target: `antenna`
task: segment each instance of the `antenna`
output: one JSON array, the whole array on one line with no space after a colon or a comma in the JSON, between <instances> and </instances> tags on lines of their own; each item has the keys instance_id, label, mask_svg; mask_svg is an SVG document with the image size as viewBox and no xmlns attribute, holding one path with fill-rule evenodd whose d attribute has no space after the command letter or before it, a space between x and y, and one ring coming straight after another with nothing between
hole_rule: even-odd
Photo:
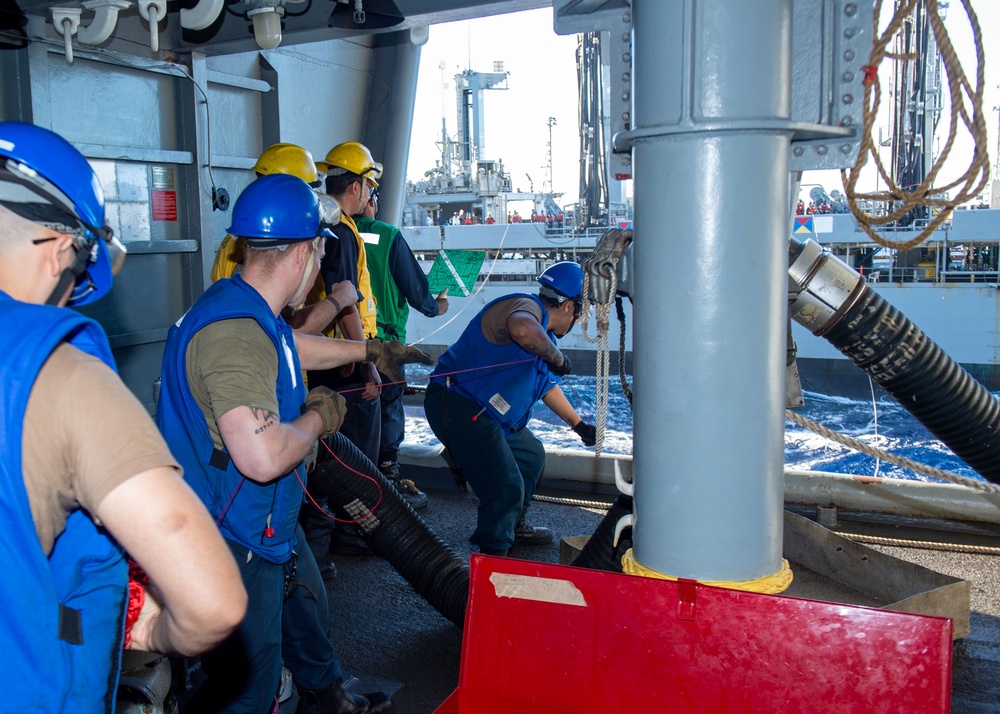
<instances>
[{"instance_id":1,"label":"antenna","mask_svg":"<svg viewBox=\"0 0 1000 714\"><path fill-rule=\"evenodd\" d=\"M547 118L548 134L547 161L547 169L549 188L549 193L554 193L553 159L552 127L556 125L556 118L551 116Z\"/></svg>"}]
</instances>

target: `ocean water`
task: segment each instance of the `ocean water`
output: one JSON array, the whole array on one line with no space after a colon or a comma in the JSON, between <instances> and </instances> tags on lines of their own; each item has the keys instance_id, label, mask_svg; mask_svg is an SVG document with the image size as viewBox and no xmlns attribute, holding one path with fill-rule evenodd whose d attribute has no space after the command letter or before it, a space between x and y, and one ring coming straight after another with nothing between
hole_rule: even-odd
<instances>
[{"instance_id":1,"label":"ocean water","mask_svg":"<svg viewBox=\"0 0 1000 714\"><path fill-rule=\"evenodd\" d=\"M878 399L859 400L805 392L806 405L796 412L831 429L899 456L967 477L979 478L975 471L956 456L892 398L884 395ZM786 421L785 438L785 464L801 469L929 481L928 477L860 453ZM630 407L616 375L612 375L604 450L607 454L630 454L632 450L632 416ZM573 449L587 450L572 431L545 406L540 403L534 410L530 428L547 445ZM576 410L586 421L593 422L595 418L596 378L590 376L570 375L563 380L563 391ZM423 419L422 407L408 406L406 440L410 443L424 443L437 440ZM427 369L410 366L409 379L412 384L426 384Z\"/></svg>"}]
</instances>

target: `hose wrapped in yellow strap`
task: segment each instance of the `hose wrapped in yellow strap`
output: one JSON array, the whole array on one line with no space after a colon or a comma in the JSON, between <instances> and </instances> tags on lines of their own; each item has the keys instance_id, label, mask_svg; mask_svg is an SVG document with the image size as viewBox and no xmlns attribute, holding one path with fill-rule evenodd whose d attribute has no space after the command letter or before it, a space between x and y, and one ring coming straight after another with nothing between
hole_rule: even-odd
<instances>
[{"instance_id":1,"label":"hose wrapped in yellow strap","mask_svg":"<svg viewBox=\"0 0 1000 714\"><path fill-rule=\"evenodd\" d=\"M715 587L765 594L780 594L790 586L794 576L786 559L782 559L782 568L777 572L757 579L742 581L696 581L700 584ZM657 572L640 564L634 558L633 549L629 548L622 558L623 573L632 575L672 581L677 581L677 577Z\"/></svg>"}]
</instances>

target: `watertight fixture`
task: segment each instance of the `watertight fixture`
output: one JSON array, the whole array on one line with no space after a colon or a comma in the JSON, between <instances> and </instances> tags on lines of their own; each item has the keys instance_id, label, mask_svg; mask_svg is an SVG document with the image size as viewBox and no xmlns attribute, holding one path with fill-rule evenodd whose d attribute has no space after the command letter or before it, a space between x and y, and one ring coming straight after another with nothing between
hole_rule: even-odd
<instances>
[{"instance_id":1,"label":"watertight fixture","mask_svg":"<svg viewBox=\"0 0 1000 714\"><path fill-rule=\"evenodd\" d=\"M180 21L182 28L195 31L207 29L217 20L224 6L224 0L199 0L193 8L180 8Z\"/></svg>"},{"instance_id":2,"label":"watertight fixture","mask_svg":"<svg viewBox=\"0 0 1000 714\"><path fill-rule=\"evenodd\" d=\"M68 63L73 63L72 37L75 33L82 44L97 46L106 41L111 35L116 25L119 11L127 9L131 4L129 0L87 0L82 3L83 8L95 12L94 17L88 25L81 26L81 10L77 8L52 8L51 12L55 29L64 37L66 59Z\"/></svg>"},{"instance_id":3,"label":"watertight fixture","mask_svg":"<svg viewBox=\"0 0 1000 714\"><path fill-rule=\"evenodd\" d=\"M400 24L405 18L392 0L338 0L327 23L329 27L353 30L360 29L372 30L383 29Z\"/></svg>"},{"instance_id":4,"label":"watertight fixture","mask_svg":"<svg viewBox=\"0 0 1000 714\"><path fill-rule=\"evenodd\" d=\"M73 60L72 36L78 31L82 11L78 8L52 8L51 11L53 24L57 32L63 36L64 42L65 56L67 63L72 64Z\"/></svg>"},{"instance_id":5,"label":"watertight fixture","mask_svg":"<svg viewBox=\"0 0 1000 714\"><path fill-rule=\"evenodd\" d=\"M255 2L252 8L246 14L252 21L254 36L258 46L262 49L275 49L280 43L282 38L281 17L284 13L283 0L266 0L262 2Z\"/></svg>"},{"instance_id":6,"label":"watertight fixture","mask_svg":"<svg viewBox=\"0 0 1000 714\"><path fill-rule=\"evenodd\" d=\"M148 20L150 31L150 45L152 52L156 53L159 49L158 36L158 23L164 19L167 9L166 4L166 0L138 0L138 8L143 19Z\"/></svg>"}]
</instances>

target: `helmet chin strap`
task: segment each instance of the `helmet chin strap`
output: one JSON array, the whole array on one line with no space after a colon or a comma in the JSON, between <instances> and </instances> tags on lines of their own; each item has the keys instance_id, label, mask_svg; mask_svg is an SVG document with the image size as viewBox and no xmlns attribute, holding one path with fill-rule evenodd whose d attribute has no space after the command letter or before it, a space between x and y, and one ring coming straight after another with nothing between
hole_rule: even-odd
<instances>
[{"instance_id":1,"label":"helmet chin strap","mask_svg":"<svg viewBox=\"0 0 1000 714\"><path fill-rule=\"evenodd\" d=\"M305 263L304 270L298 289L293 297L300 296L304 299L306 290L308 285L308 281L311 271L312 263L316 250L316 246L314 241L308 258Z\"/></svg>"},{"instance_id":2,"label":"helmet chin strap","mask_svg":"<svg viewBox=\"0 0 1000 714\"><path fill-rule=\"evenodd\" d=\"M90 261L91 251L87 246L79 246L74 241L75 257L73 263L67 268L63 270L56 286L45 303L49 305L59 305L68 288L76 283L79 278L86 273Z\"/></svg>"}]
</instances>

